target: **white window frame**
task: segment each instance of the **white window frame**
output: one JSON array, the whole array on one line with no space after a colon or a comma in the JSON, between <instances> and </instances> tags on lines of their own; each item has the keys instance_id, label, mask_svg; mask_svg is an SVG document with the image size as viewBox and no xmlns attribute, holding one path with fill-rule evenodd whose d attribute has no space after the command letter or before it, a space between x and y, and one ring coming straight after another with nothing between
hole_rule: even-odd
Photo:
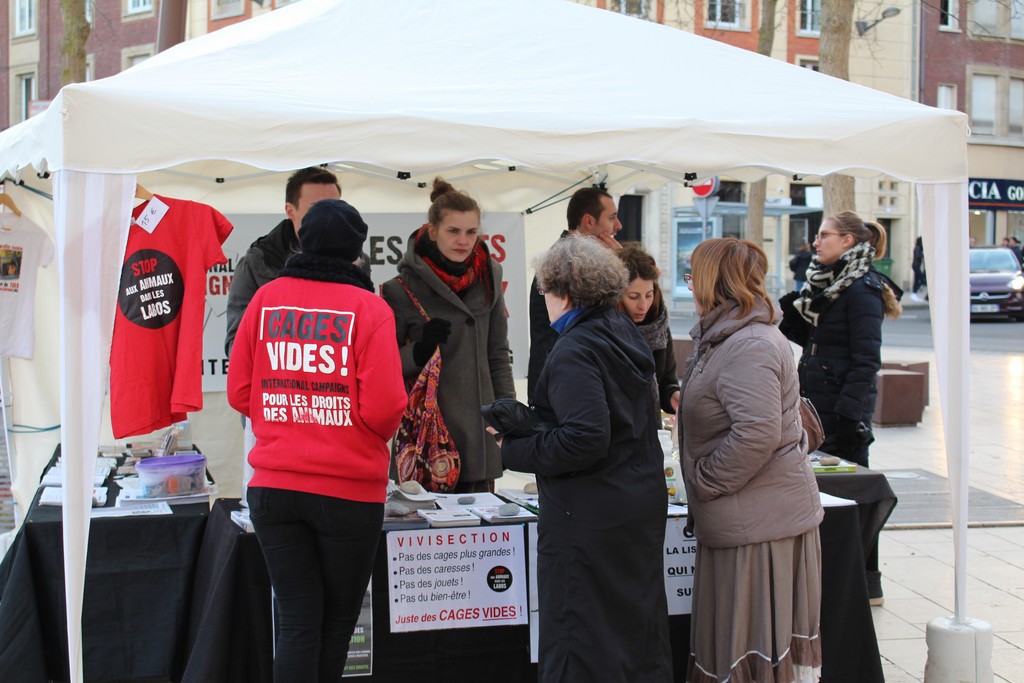
<instances>
[{"instance_id":1,"label":"white window frame","mask_svg":"<svg viewBox=\"0 0 1024 683\"><path fill-rule=\"evenodd\" d=\"M938 5L939 13L938 25L940 31L950 31L959 32L961 29L959 19L959 4L958 0L940 0ZM945 3L947 10L944 12L942 8Z\"/></svg>"},{"instance_id":2,"label":"white window frame","mask_svg":"<svg viewBox=\"0 0 1024 683\"><path fill-rule=\"evenodd\" d=\"M211 4L211 18L215 20L243 16L245 9L245 0L210 0Z\"/></svg>"},{"instance_id":3,"label":"white window frame","mask_svg":"<svg viewBox=\"0 0 1024 683\"><path fill-rule=\"evenodd\" d=\"M636 18L645 19L650 19L650 6L653 0L612 0L606 4L608 8L611 11Z\"/></svg>"},{"instance_id":4,"label":"white window frame","mask_svg":"<svg viewBox=\"0 0 1024 683\"><path fill-rule=\"evenodd\" d=\"M124 15L135 15L153 12L153 0L124 0Z\"/></svg>"},{"instance_id":5,"label":"white window frame","mask_svg":"<svg viewBox=\"0 0 1024 683\"><path fill-rule=\"evenodd\" d=\"M1018 139L1024 138L1024 78L1011 76L1008 80L1007 89L1007 137Z\"/></svg>"},{"instance_id":6,"label":"white window frame","mask_svg":"<svg viewBox=\"0 0 1024 683\"><path fill-rule=\"evenodd\" d=\"M740 0L707 0L707 15L705 19L705 26L710 28L733 29L740 29L744 24L744 18L745 4ZM723 7L728 10L731 6L733 17L731 21L721 19Z\"/></svg>"},{"instance_id":7,"label":"white window frame","mask_svg":"<svg viewBox=\"0 0 1024 683\"><path fill-rule=\"evenodd\" d=\"M968 6L971 31L974 35L982 37L994 37L1006 35L1008 28L1007 24L1003 19L1003 11L1002 0L972 0ZM984 21L991 21L990 25L982 23Z\"/></svg>"},{"instance_id":8,"label":"white window frame","mask_svg":"<svg viewBox=\"0 0 1024 683\"><path fill-rule=\"evenodd\" d=\"M799 0L797 15L797 33L801 35L820 35L821 16L822 4L822 0Z\"/></svg>"},{"instance_id":9,"label":"white window frame","mask_svg":"<svg viewBox=\"0 0 1024 683\"><path fill-rule=\"evenodd\" d=\"M37 11L36 0L16 0L15 5L15 37L27 36L35 34L37 30L36 20L37 16Z\"/></svg>"},{"instance_id":10,"label":"white window frame","mask_svg":"<svg viewBox=\"0 0 1024 683\"><path fill-rule=\"evenodd\" d=\"M936 95L936 107L944 109L957 110L957 99L958 93L956 84L938 84Z\"/></svg>"},{"instance_id":11,"label":"white window frame","mask_svg":"<svg viewBox=\"0 0 1024 683\"><path fill-rule=\"evenodd\" d=\"M122 71L132 67L136 58L140 58L147 59L151 57L155 54L155 44L150 44L138 45L130 47L122 48L121 53L121 67Z\"/></svg>"},{"instance_id":12,"label":"white window frame","mask_svg":"<svg viewBox=\"0 0 1024 683\"><path fill-rule=\"evenodd\" d=\"M36 72L26 72L15 75L15 80L17 91L17 102L19 121L26 121L29 117L30 103L37 98L38 81Z\"/></svg>"},{"instance_id":13,"label":"white window frame","mask_svg":"<svg viewBox=\"0 0 1024 683\"><path fill-rule=\"evenodd\" d=\"M1010 13L1010 38L1016 40L1024 40L1024 0L1012 0L1008 10Z\"/></svg>"},{"instance_id":14,"label":"white window frame","mask_svg":"<svg viewBox=\"0 0 1024 683\"><path fill-rule=\"evenodd\" d=\"M969 116L972 135L996 136L998 131L999 89L999 75L988 73L972 73L969 80L970 98ZM985 119L979 119L979 104L985 104L978 99L983 94L988 95L990 92L992 97L990 117ZM982 83L986 84L983 89Z\"/></svg>"}]
</instances>

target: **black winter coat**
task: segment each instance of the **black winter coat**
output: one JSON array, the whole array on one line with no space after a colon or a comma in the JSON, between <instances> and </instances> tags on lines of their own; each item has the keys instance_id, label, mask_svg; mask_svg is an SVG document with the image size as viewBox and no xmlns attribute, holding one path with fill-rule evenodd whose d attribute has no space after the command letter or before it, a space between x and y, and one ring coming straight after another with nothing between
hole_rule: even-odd
<instances>
[{"instance_id":1,"label":"black winter coat","mask_svg":"<svg viewBox=\"0 0 1024 683\"><path fill-rule=\"evenodd\" d=\"M519 439L505 438L502 448L503 463L512 470L536 473L540 499L538 531L538 578L540 618L539 681L601 681L605 683L648 683L672 681L672 662L668 636L667 604L664 589L665 480L651 383L655 367L650 349L629 318L609 307L586 312L560 334L535 385L534 403L540 419L556 426L548 432Z\"/></svg>"},{"instance_id":2,"label":"black winter coat","mask_svg":"<svg viewBox=\"0 0 1024 683\"><path fill-rule=\"evenodd\" d=\"M881 328L884 317L883 284L890 284L894 292L901 293L884 275L872 269L844 290L830 306L823 296L816 303L822 307L816 328L798 314L793 306L793 295L788 295L780 301L783 311L783 319L780 329L789 339L804 347L798 369L801 394L811 400L820 416L826 437L836 436L840 417L862 422L870 431L877 396L876 375L881 366ZM843 457L867 466L867 447L855 442L835 442L835 448L828 449Z\"/></svg>"}]
</instances>

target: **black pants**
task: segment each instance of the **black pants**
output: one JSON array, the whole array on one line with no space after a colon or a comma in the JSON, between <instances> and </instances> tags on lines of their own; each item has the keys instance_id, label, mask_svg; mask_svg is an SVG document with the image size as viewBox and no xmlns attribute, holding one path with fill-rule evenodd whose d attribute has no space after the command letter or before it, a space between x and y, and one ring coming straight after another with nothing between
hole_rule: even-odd
<instances>
[{"instance_id":1,"label":"black pants","mask_svg":"<svg viewBox=\"0 0 1024 683\"><path fill-rule=\"evenodd\" d=\"M278 609L278 628L275 646L274 683L333 683L340 678L347 656L348 648L372 571L383 520L383 504L359 502L290 490L255 487L247 491L251 518L266 562Z\"/></svg>"}]
</instances>

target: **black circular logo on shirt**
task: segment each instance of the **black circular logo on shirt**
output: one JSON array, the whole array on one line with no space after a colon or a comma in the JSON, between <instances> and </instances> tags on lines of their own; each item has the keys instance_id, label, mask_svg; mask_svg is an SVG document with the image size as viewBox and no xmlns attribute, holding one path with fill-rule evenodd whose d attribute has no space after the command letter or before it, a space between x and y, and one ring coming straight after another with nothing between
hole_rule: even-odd
<instances>
[{"instance_id":1,"label":"black circular logo on shirt","mask_svg":"<svg viewBox=\"0 0 1024 683\"><path fill-rule=\"evenodd\" d=\"M495 566L488 572L486 580L491 590L497 592L503 592L509 589L512 584L512 575L509 569L503 566Z\"/></svg>"},{"instance_id":2,"label":"black circular logo on shirt","mask_svg":"<svg viewBox=\"0 0 1024 683\"><path fill-rule=\"evenodd\" d=\"M118 299L120 310L127 319L140 326L151 329L159 329L169 324L177 317L183 303L184 285L179 268L171 257L160 251L143 248L127 258L123 266L120 281Z\"/></svg>"}]
</instances>

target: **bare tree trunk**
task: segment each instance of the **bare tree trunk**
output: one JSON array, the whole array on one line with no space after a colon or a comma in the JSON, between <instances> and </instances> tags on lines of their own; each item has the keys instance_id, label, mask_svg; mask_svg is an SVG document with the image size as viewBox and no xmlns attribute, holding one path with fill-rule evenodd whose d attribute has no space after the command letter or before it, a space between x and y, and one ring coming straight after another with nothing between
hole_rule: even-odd
<instances>
[{"instance_id":1,"label":"bare tree trunk","mask_svg":"<svg viewBox=\"0 0 1024 683\"><path fill-rule=\"evenodd\" d=\"M763 244L763 235L764 213L766 197L766 178L749 184L748 201L748 221L747 238L758 244ZM772 52L775 34L775 19L777 0L763 0L761 4L761 21L758 32L758 41L757 52L762 55L770 57Z\"/></svg>"},{"instance_id":2,"label":"bare tree trunk","mask_svg":"<svg viewBox=\"0 0 1024 683\"><path fill-rule=\"evenodd\" d=\"M849 81L849 54L853 23L855 0L822 0L822 11L819 47L820 69L822 73ZM855 186L853 177L838 174L830 174L822 178L825 215L847 210L855 210Z\"/></svg>"},{"instance_id":3,"label":"bare tree trunk","mask_svg":"<svg viewBox=\"0 0 1024 683\"><path fill-rule=\"evenodd\" d=\"M62 62L62 85L86 81L86 45L91 29L85 15L85 4L88 0L60 0L60 7L64 29L60 47Z\"/></svg>"}]
</instances>

